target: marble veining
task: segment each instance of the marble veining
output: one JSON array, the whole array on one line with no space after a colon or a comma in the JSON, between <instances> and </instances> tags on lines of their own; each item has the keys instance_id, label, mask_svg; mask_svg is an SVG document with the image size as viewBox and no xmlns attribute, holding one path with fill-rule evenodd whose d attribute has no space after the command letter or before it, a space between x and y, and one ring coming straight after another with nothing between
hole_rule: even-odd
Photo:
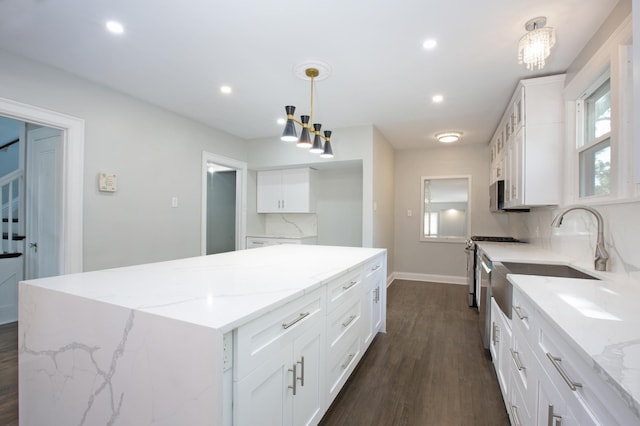
<instances>
[{"instance_id":1,"label":"marble veining","mask_svg":"<svg viewBox=\"0 0 640 426\"><path fill-rule=\"evenodd\" d=\"M289 237L309 237L317 235L317 216L314 214L282 214L274 213L265 215L265 235Z\"/></svg>"}]
</instances>

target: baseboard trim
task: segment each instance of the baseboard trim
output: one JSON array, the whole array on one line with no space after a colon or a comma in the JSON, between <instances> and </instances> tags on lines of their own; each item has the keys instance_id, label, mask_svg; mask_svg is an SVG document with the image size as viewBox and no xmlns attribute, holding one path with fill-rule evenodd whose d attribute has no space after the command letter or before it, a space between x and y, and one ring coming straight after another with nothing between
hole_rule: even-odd
<instances>
[{"instance_id":1,"label":"baseboard trim","mask_svg":"<svg viewBox=\"0 0 640 426\"><path fill-rule=\"evenodd\" d=\"M453 276L440 275L430 274L414 273L406 272L393 272L388 278L388 286L396 279L408 280L426 282L432 282L452 284L463 285L467 285L467 277Z\"/></svg>"}]
</instances>

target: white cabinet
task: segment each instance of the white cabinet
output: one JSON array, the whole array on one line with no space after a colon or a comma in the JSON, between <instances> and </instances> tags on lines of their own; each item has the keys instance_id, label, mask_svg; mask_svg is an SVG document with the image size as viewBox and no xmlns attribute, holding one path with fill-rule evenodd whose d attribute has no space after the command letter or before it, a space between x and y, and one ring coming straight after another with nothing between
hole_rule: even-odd
<instances>
[{"instance_id":1,"label":"white cabinet","mask_svg":"<svg viewBox=\"0 0 640 426\"><path fill-rule=\"evenodd\" d=\"M491 299L491 317L492 321L490 333L490 351L494 367L505 403L508 405L507 395L509 395L510 381L509 369L510 367L510 348L512 337L511 322L504 314L497 304L493 296Z\"/></svg>"},{"instance_id":2,"label":"white cabinet","mask_svg":"<svg viewBox=\"0 0 640 426\"><path fill-rule=\"evenodd\" d=\"M544 205L554 205L560 202L562 176L564 105L563 94L564 74L544 77L522 80L515 91L490 144L491 183L502 178L505 182L505 208L513 208Z\"/></svg>"},{"instance_id":3,"label":"white cabinet","mask_svg":"<svg viewBox=\"0 0 640 426\"><path fill-rule=\"evenodd\" d=\"M315 189L316 171L309 168L292 169L261 171L257 173L257 213L311 213L315 212Z\"/></svg>"},{"instance_id":4,"label":"white cabinet","mask_svg":"<svg viewBox=\"0 0 640 426\"><path fill-rule=\"evenodd\" d=\"M264 314L237 328L233 334L233 425L317 425L327 409L343 387L377 332L384 331L386 310L384 303L386 299L386 257L382 255L371 259L366 263L337 275L321 287L279 308Z\"/></svg>"}]
</instances>

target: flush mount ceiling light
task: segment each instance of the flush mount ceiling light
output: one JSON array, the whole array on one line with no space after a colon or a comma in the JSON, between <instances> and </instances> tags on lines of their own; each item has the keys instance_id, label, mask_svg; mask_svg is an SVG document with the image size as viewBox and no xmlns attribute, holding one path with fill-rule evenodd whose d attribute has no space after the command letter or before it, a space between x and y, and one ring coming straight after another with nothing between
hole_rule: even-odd
<instances>
[{"instance_id":1,"label":"flush mount ceiling light","mask_svg":"<svg viewBox=\"0 0 640 426\"><path fill-rule=\"evenodd\" d=\"M525 28L528 32L520 39L518 49L518 56L519 64L525 64L528 70L540 70L544 68L546 59L549 57L551 50L555 44L556 40L554 28L549 27L545 27L546 23L546 17L538 17L530 20L525 24Z\"/></svg>"},{"instance_id":2,"label":"flush mount ceiling light","mask_svg":"<svg viewBox=\"0 0 640 426\"><path fill-rule=\"evenodd\" d=\"M108 21L107 21L105 25L108 30L112 33L117 34L123 34L124 32L124 26L119 22L112 20Z\"/></svg>"},{"instance_id":3,"label":"flush mount ceiling light","mask_svg":"<svg viewBox=\"0 0 640 426\"><path fill-rule=\"evenodd\" d=\"M458 141L462 135L462 133L460 132L444 132L435 135L436 139L440 142L445 143L450 143Z\"/></svg>"},{"instance_id":4,"label":"flush mount ceiling light","mask_svg":"<svg viewBox=\"0 0 640 426\"><path fill-rule=\"evenodd\" d=\"M288 142L297 142L297 147L306 148L313 153L319 153L322 158L332 158L333 154L330 140L332 131L325 130L323 136L321 133L321 123L313 123L313 99L314 95L315 81L326 79L329 75L330 69L328 65L320 62L309 62L298 65L293 72L300 78L310 81L310 106L309 115L300 115L300 122L294 118L295 106L289 105L285 106L287 118L281 140ZM295 124L302 126L300 137L297 136ZM313 142L311 141L310 132L314 135ZM309 130L311 122L313 129Z\"/></svg>"}]
</instances>

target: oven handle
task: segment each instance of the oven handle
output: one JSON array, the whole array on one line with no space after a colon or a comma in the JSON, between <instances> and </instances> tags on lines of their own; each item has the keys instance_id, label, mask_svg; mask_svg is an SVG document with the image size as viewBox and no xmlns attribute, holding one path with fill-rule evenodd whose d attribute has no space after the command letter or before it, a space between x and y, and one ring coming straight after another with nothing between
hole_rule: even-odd
<instances>
[{"instance_id":1,"label":"oven handle","mask_svg":"<svg viewBox=\"0 0 640 426\"><path fill-rule=\"evenodd\" d=\"M485 261L484 256L481 261L481 264L486 273L489 274L491 273L491 269Z\"/></svg>"}]
</instances>

